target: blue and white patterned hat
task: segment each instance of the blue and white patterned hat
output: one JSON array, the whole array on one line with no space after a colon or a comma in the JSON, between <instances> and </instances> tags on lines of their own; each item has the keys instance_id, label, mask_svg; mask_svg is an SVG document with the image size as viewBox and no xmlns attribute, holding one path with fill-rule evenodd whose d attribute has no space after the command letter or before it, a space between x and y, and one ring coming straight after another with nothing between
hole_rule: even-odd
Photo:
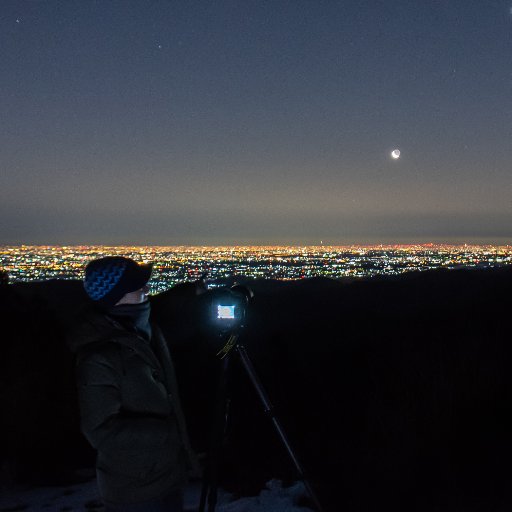
<instances>
[{"instance_id":1,"label":"blue and white patterned hat","mask_svg":"<svg viewBox=\"0 0 512 512\"><path fill-rule=\"evenodd\" d=\"M152 269L152 264L140 264L129 258L118 256L110 256L91 261L87 266L85 270L84 287L87 294L94 302L104 307L110 307L115 305L125 294L142 288L149 280Z\"/></svg>"}]
</instances>

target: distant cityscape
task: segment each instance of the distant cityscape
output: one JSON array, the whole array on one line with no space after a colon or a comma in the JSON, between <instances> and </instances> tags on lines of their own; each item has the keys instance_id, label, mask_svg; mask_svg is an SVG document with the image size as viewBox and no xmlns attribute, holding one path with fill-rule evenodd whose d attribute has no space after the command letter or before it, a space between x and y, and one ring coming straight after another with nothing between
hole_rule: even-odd
<instances>
[{"instance_id":1,"label":"distant cityscape","mask_svg":"<svg viewBox=\"0 0 512 512\"><path fill-rule=\"evenodd\" d=\"M423 244L419 245L333 246L268 246L206 247L177 246L169 247L141 246L0 246L0 270L7 272L10 282L56 279L81 279L86 265L90 260L107 255L121 255L130 257L138 261L151 261L155 265L150 283L151 293L161 292L181 282L196 280L204 276L209 286L218 286L253 278L264 278L284 280L309 278L319 276L332 278L359 277L382 275L395 275L407 272L440 268L481 267L499 266L512 263L512 246L450 245Z\"/></svg>"}]
</instances>

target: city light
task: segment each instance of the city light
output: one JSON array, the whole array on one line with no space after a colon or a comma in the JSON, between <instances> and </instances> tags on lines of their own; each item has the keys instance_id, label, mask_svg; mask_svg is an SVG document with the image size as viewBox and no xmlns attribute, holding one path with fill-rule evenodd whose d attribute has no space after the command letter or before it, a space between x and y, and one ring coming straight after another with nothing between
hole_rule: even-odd
<instances>
[{"instance_id":1,"label":"city light","mask_svg":"<svg viewBox=\"0 0 512 512\"><path fill-rule=\"evenodd\" d=\"M335 246L235 246L203 247L181 246L164 247L152 246L0 246L0 268L7 272L11 283L27 281L55 279L82 279L85 266L91 260L108 255L121 255L130 257L138 261L152 261L155 265L150 283L151 293L162 292L178 283L197 280L206 273L207 283L212 287L252 278L263 278L285 280L324 277L337 279L350 277L355 278L379 275L397 275L407 272L443 268L451 269L463 267L492 267L512 263L512 246L451 245L420 244L416 245Z\"/></svg>"}]
</instances>

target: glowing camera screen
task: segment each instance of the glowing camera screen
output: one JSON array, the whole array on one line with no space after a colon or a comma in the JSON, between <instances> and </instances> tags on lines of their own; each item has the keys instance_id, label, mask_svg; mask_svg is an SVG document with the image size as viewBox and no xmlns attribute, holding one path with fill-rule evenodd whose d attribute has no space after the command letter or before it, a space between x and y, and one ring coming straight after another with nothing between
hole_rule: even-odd
<instances>
[{"instance_id":1,"label":"glowing camera screen","mask_svg":"<svg viewBox=\"0 0 512 512\"><path fill-rule=\"evenodd\" d=\"M218 305L217 308L217 318L220 319L235 319L235 306L233 305Z\"/></svg>"}]
</instances>

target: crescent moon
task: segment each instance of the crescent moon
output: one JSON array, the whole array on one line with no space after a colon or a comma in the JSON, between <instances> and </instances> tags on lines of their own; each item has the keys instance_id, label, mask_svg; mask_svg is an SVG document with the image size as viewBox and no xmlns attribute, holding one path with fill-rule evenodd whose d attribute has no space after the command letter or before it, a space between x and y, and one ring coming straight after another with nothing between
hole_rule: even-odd
<instances>
[{"instance_id":1,"label":"crescent moon","mask_svg":"<svg viewBox=\"0 0 512 512\"><path fill-rule=\"evenodd\" d=\"M400 150L396 149L391 152L391 154L392 158L397 159L400 157L400 152L401 154Z\"/></svg>"}]
</instances>

